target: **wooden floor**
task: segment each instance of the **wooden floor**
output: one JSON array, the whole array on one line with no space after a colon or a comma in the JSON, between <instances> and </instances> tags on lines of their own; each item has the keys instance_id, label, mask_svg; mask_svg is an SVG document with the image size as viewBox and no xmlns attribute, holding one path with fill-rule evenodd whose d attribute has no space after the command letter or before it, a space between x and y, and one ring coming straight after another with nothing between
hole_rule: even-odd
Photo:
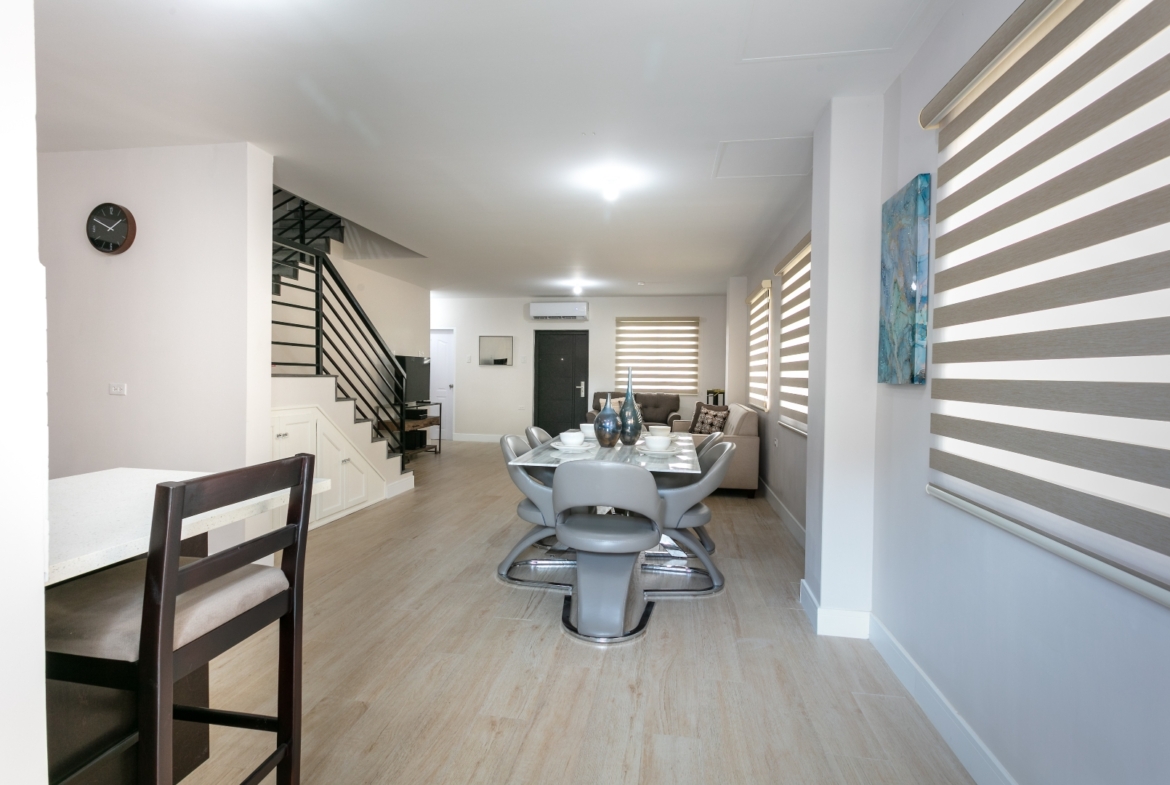
<instances>
[{"instance_id":1,"label":"wooden floor","mask_svg":"<svg viewBox=\"0 0 1170 785\"><path fill-rule=\"evenodd\" d=\"M308 548L304 688L303 783L366 783L829 783L844 785L971 783L970 778L868 641L815 637L797 601L804 555L763 499L721 496L711 498L716 557L728 580L724 592L711 598L659 602L644 638L605 649L570 639L560 629L562 595L511 587L495 580L495 565L528 527L514 515L520 497L503 468L498 445L459 442L415 461L416 489L312 532ZM212 705L250 712L275 713L275 627L212 663ZM239 782L272 748L269 734L212 728L212 759L186 781L199 785Z\"/></svg>"}]
</instances>

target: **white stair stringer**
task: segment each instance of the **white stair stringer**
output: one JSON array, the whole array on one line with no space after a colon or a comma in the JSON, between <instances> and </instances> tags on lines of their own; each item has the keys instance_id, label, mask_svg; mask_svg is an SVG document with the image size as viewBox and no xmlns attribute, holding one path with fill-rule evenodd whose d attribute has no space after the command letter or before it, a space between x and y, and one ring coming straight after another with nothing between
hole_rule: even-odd
<instances>
[{"instance_id":1,"label":"white stair stringer","mask_svg":"<svg viewBox=\"0 0 1170 785\"><path fill-rule=\"evenodd\" d=\"M387 444L385 440L372 441L374 431L370 422L355 422L355 409L353 400L337 400L336 378L332 376L273 376L272 381L272 409L277 410L315 406L333 423L385 479L385 499L414 488L414 476L412 471L401 472L401 455L387 456Z\"/></svg>"}]
</instances>

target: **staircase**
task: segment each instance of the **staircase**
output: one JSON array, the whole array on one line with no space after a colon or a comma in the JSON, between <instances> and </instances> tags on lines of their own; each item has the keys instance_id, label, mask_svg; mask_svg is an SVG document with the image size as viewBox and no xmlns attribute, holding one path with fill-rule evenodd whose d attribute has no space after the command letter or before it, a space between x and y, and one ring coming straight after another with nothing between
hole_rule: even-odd
<instances>
[{"instance_id":1,"label":"staircase","mask_svg":"<svg viewBox=\"0 0 1170 785\"><path fill-rule=\"evenodd\" d=\"M384 443L384 458L398 457L397 463L401 469L406 374L327 255L329 238L341 239L341 219L277 188L274 195L272 376L332 378L335 402L352 403L354 424L368 424L370 444Z\"/></svg>"}]
</instances>

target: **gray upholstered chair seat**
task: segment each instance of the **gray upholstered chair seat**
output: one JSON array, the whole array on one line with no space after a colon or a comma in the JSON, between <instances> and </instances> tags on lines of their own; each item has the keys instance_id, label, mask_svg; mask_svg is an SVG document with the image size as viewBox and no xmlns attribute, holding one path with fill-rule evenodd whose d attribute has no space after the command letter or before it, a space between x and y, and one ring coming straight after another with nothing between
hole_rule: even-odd
<instances>
[{"instance_id":1,"label":"gray upholstered chair seat","mask_svg":"<svg viewBox=\"0 0 1170 785\"><path fill-rule=\"evenodd\" d=\"M635 553L654 548L661 536L653 522L645 518L620 515L572 514L565 518L557 527L557 538L566 546L595 553Z\"/></svg>"},{"instance_id":2,"label":"gray upholstered chair seat","mask_svg":"<svg viewBox=\"0 0 1170 785\"><path fill-rule=\"evenodd\" d=\"M532 524L541 526L545 525L544 517L540 510L531 500L526 498L517 505L517 515L523 520Z\"/></svg>"},{"instance_id":3,"label":"gray upholstered chair seat","mask_svg":"<svg viewBox=\"0 0 1170 785\"><path fill-rule=\"evenodd\" d=\"M712 518L711 510L705 504L700 502L687 510L682 516L678 525L679 528L694 528L703 526L710 522Z\"/></svg>"},{"instance_id":4,"label":"gray upholstered chair seat","mask_svg":"<svg viewBox=\"0 0 1170 785\"><path fill-rule=\"evenodd\" d=\"M45 594L46 610L46 647L47 651L131 662L138 661L145 581L146 560L139 559L47 590ZM174 633L174 646L176 650L289 588L288 580L281 568L247 565L178 596L176 602Z\"/></svg>"}]
</instances>

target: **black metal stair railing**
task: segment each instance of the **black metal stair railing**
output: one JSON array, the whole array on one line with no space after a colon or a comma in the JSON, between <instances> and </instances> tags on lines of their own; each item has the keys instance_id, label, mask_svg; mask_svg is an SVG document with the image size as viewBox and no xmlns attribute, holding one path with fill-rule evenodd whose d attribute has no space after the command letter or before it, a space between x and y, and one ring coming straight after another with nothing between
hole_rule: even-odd
<instances>
[{"instance_id":1,"label":"black metal stair railing","mask_svg":"<svg viewBox=\"0 0 1170 785\"><path fill-rule=\"evenodd\" d=\"M356 422L370 422L374 441L386 440L389 454L401 454L403 449L403 424L405 420L405 371L387 346L334 265L321 250L289 240L273 238L274 273L279 272L279 285L273 287L273 372L277 374L336 377L337 398L354 400Z\"/></svg>"}]
</instances>

